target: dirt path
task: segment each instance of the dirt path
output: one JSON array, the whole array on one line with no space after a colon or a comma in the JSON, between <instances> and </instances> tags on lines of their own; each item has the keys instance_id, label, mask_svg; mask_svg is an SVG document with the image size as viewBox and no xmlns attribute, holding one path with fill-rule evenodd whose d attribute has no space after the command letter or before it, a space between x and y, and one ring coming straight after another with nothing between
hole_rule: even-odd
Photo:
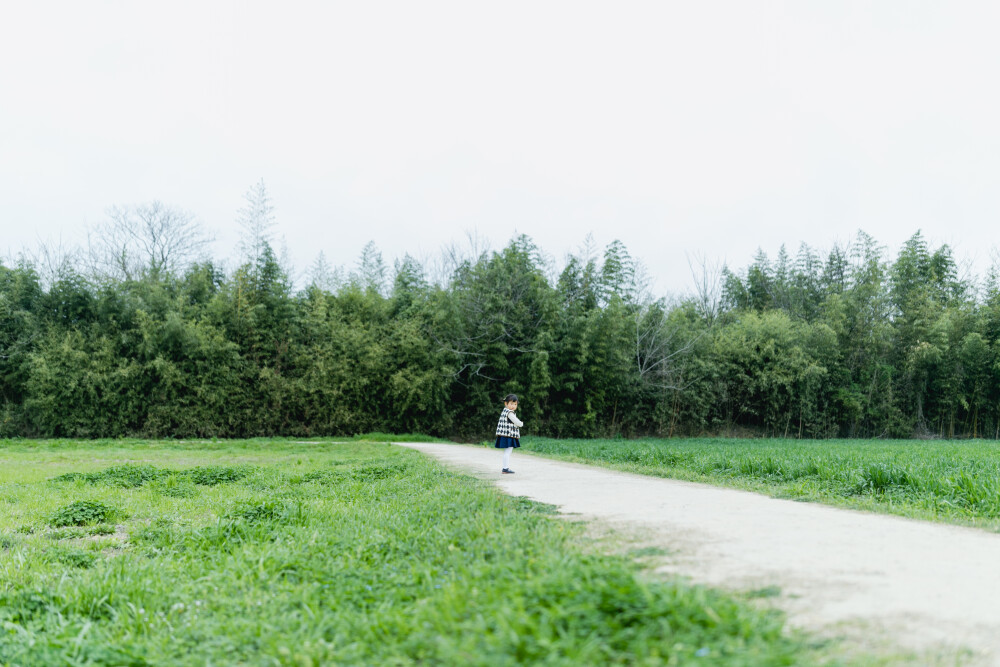
<instances>
[{"instance_id":1,"label":"dirt path","mask_svg":"<svg viewBox=\"0 0 1000 667\"><path fill-rule=\"evenodd\" d=\"M515 451L511 464L516 474L500 476L500 452L491 449L449 444L399 443L432 456L450 466L492 480L505 492L558 506L560 511L607 522L613 527L635 531L672 552L663 570L680 573L698 582L739 590L780 586L776 604L787 611L792 624L828 634L867 638L931 655L953 656L964 647L972 652L962 664L1000 665L1000 535L971 529L770 498L761 495L700 484L642 476L530 456L522 450Z\"/></svg>"}]
</instances>

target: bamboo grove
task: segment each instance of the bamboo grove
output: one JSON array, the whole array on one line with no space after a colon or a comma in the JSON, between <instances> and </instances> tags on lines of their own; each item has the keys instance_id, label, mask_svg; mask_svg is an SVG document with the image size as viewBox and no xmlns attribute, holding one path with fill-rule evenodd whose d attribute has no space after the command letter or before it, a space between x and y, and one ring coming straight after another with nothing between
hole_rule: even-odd
<instances>
[{"instance_id":1,"label":"bamboo grove","mask_svg":"<svg viewBox=\"0 0 1000 667\"><path fill-rule=\"evenodd\" d=\"M556 270L527 236L517 237L502 249L457 259L443 279L430 280L422 264L407 256L388 269L370 245L356 272L337 281L315 279L297 290L266 240L259 242L236 269L226 272L209 260L174 268L148 261L129 274L111 275L66 263L47 281L26 258L0 265L0 437L214 437L347 435L366 431L411 432L475 439L490 438L502 395L521 394L526 432L566 437L727 434L803 437L998 437L1000 430L1000 287L992 274L979 281L961 278L948 246L931 249L919 232L894 256L861 232L852 242L821 255L804 245L794 257L782 250L773 260L761 252L742 270L721 269L715 291L708 281L692 296L670 300L646 297L627 249L616 241L601 252L581 253Z\"/></svg>"}]
</instances>

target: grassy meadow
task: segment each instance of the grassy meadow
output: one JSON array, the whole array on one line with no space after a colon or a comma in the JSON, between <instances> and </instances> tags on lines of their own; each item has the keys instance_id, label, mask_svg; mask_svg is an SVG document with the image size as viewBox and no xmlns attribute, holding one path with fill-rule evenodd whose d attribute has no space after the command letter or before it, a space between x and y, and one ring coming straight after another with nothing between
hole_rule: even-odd
<instances>
[{"instance_id":1,"label":"grassy meadow","mask_svg":"<svg viewBox=\"0 0 1000 667\"><path fill-rule=\"evenodd\" d=\"M522 439L526 452L577 462L596 464L629 472L723 485L766 493L777 497L816 502L974 526L1000 532L1000 443L982 440L932 441L745 439L696 438L688 439L592 440L571 440L528 437Z\"/></svg>"},{"instance_id":2,"label":"grassy meadow","mask_svg":"<svg viewBox=\"0 0 1000 667\"><path fill-rule=\"evenodd\" d=\"M825 663L832 649L786 629L781 615L743 598L677 582L651 582L630 558L599 554L578 524L550 518L551 508L500 493L488 483L450 472L416 452L377 442L307 444L283 440L197 442L0 440L0 663L19 665L511 665L515 664L792 665Z\"/></svg>"}]
</instances>

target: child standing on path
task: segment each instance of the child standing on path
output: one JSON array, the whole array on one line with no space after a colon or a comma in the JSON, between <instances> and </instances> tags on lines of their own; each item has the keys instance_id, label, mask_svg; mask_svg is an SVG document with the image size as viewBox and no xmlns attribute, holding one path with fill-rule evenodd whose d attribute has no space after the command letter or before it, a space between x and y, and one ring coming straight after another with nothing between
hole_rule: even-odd
<instances>
[{"instance_id":1,"label":"child standing on path","mask_svg":"<svg viewBox=\"0 0 1000 667\"><path fill-rule=\"evenodd\" d=\"M518 397L512 393L503 398L505 406L502 412L497 426L495 448L504 448L502 474L515 474L509 467L511 453L514 448L520 447L519 441L520 433L519 428L524 424L516 417L515 412L518 406Z\"/></svg>"}]
</instances>

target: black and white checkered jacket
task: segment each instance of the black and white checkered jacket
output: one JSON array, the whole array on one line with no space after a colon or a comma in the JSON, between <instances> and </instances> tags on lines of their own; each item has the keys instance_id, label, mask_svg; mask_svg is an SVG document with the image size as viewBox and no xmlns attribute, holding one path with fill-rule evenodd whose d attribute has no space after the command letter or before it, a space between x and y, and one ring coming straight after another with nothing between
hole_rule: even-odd
<instances>
[{"instance_id":1,"label":"black and white checkered jacket","mask_svg":"<svg viewBox=\"0 0 1000 667\"><path fill-rule=\"evenodd\" d=\"M519 429L515 424L510 421L509 416L513 414L512 411L505 407L502 412L497 426L496 433L497 436L510 437L520 439L520 434Z\"/></svg>"}]
</instances>

